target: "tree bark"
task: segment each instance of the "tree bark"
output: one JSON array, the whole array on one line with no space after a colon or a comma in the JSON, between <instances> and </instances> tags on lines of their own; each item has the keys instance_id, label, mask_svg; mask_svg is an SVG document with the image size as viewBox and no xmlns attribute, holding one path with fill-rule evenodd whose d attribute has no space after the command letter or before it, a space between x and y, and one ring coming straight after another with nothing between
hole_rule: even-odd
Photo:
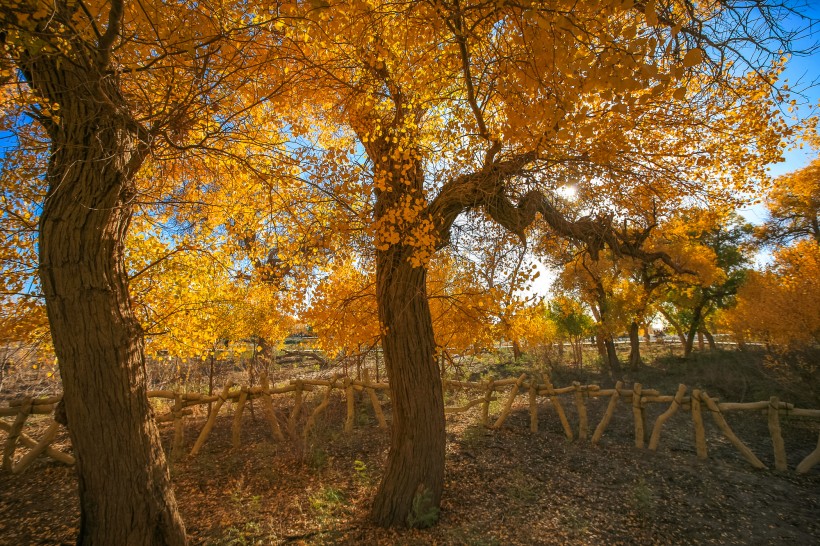
<instances>
[{"instance_id":1,"label":"tree bark","mask_svg":"<svg viewBox=\"0 0 820 546\"><path fill-rule=\"evenodd\" d=\"M622 373L620 362L618 358L614 341L611 335L607 334L604 340L606 350L607 362L611 373L618 376Z\"/></svg>"},{"instance_id":2,"label":"tree bark","mask_svg":"<svg viewBox=\"0 0 820 546\"><path fill-rule=\"evenodd\" d=\"M684 358L688 358L691 354L693 349L695 336L700 326L703 307L702 305L697 305L693 311L693 316L687 336L684 348Z\"/></svg>"},{"instance_id":3,"label":"tree bark","mask_svg":"<svg viewBox=\"0 0 820 546\"><path fill-rule=\"evenodd\" d=\"M629 332L630 344L629 365L631 369L636 370L643 364L640 352L640 344L639 327L636 321L633 320L630 326Z\"/></svg>"},{"instance_id":4,"label":"tree bark","mask_svg":"<svg viewBox=\"0 0 820 546\"><path fill-rule=\"evenodd\" d=\"M437 512L443 490L445 455L445 422L441 381L435 359L435 347L432 322L426 290L426 267L413 267L407 259L412 249L401 245L395 245L377 252L377 295L380 320L385 332L383 342L386 369L390 384L392 411L391 445L384 477L377 490L371 514L374 521L380 526L403 526L408 524L408 517L413 509Z\"/></svg>"},{"instance_id":5,"label":"tree bark","mask_svg":"<svg viewBox=\"0 0 820 546\"><path fill-rule=\"evenodd\" d=\"M582 367L583 363L583 345L582 347L583 340L583 336L576 336L574 342L571 343L573 350L573 357L576 367Z\"/></svg>"},{"instance_id":6,"label":"tree bark","mask_svg":"<svg viewBox=\"0 0 820 546\"><path fill-rule=\"evenodd\" d=\"M40 273L55 350L61 373L68 426L77 461L81 516L78 544L184 545L186 537L171 485L170 476L146 392L146 377L142 331L131 309L123 251L135 193L134 176L147 151L136 126L125 114L125 103L112 77L78 65L40 56L26 65L30 82L41 95L61 105L59 124L45 124L51 138L51 153L47 172L48 190L41 217L39 247Z\"/></svg>"},{"instance_id":7,"label":"tree bark","mask_svg":"<svg viewBox=\"0 0 820 546\"><path fill-rule=\"evenodd\" d=\"M706 328L702 328L701 331L702 335L706 338L710 351L715 352L717 348L715 340L713 336Z\"/></svg>"},{"instance_id":8,"label":"tree bark","mask_svg":"<svg viewBox=\"0 0 820 546\"><path fill-rule=\"evenodd\" d=\"M519 342L513 339L512 344L512 345L514 360L515 361L517 362L521 358L522 354L521 348Z\"/></svg>"},{"instance_id":9,"label":"tree bark","mask_svg":"<svg viewBox=\"0 0 820 546\"><path fill-rule=\"evenodd\" d=\"M607 361L608 358L606 345L605 343L605 339L607 336L599 326L595 335L596 348L598 352L599 356L603 361Z\"/></svg>"}]
</instances>

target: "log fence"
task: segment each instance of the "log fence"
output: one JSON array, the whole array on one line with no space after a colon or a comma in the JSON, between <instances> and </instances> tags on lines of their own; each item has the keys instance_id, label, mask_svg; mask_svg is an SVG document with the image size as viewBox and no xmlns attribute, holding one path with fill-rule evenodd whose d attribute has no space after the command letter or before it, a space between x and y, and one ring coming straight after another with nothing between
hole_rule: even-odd
<instances>
[{"instance_id":1,"label":"log fence","mask_svg":"<svg viewBox=\"0 0 820 546\"><path fill-rule=\"evenodd\" d=\"M480 423L492 429L500 429L512 412L518 397L526 397L531 431L539 431L539 403L544 402L555 411L567 439L572 442L576 436L559 397L570 396L577 412L577 439L586 441L590 428L587 401L591 398L608 399L602 418L595 427L590 440L591 446L599 443L620 403L628 407L632 417L635 448L657 451L664 425L679 412L689 412L693 424L695 451L698 458L707 459L707 446L703 413L708 412L717 428L748 463L758 470L768 468L735 433L724 416L734 412L758 413L766 418L771 438L775 470L788 471L785 446L780 421L782 415L820 420L820 410L798 408L773 396L768 400L756 402L723 402L696 388L687 395L687 387L681 383L674 395L665 395L636 383L627 389L620 380L613 388L605 389L593 384L585 385L575 382L571 386L555 388L546 376L523 374L517 378L491 379L476 382L444 380L445 391L467 393L467 401L461 405L444 407L447 415L463 413L480 406ZM230 382L216 395L158 390L148 392L148 398L165 400L170 411L156 417L157 422L171 422L173 429L171 455L174 460L185 456L185 418L194 414L193 407L206 405L211 408L206 421L187 456L196 458L207 440L225 403L235 403L231 423L231 444L234 449L241 447L242 418L245 407L253 400L261 400L274 439L281 442L287 440L272 400L274 396L293 396L293 408L283 419L287 435L293 440L305 440L328 405L334 390L340 390L345 399L344 431L350 433L355 427L356 392L364 392L380 429L388 427L378 392L389 400L389 384L370 380L366 370L361 379L335 375L329 379L296 379L275 387L263 373L258 387L236 387ZM74 464L73 456L50 446L58 434L59 425L54 421L49 424L41 439L35 440L22 431L30 415L52 414L60 400L60 395L41 398L27 398L10 401L7 407L0 407L0 429L7 433L2 452L2 470L16 474L23 472L41 453L63 464ZM298 427L305 403L305 392L321 391L320 401L307 417L300 433ZM820 434L817 447L794 468L797 473L804 474L820 462ZM656 419L650 430L646 409L651 404L669 404ZM18 446L27 446L30 450L15 463L14 455ZM499 414L491 425L491 403L500 402ZM12 423L1 417L15 417Z\"/></svg>"}]
</instances>

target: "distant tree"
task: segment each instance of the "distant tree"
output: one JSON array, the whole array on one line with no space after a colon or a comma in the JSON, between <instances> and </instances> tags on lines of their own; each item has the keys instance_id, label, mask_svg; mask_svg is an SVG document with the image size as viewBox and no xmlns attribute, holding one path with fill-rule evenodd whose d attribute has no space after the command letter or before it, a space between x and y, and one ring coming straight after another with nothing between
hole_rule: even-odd
<instances>
[{"instance_id":1,"label":"distant tree","mask_svg":"<svg viewBox=\"0 0 820 546\"><path fill-rule=\"evenodd\" d=\"M762 272L748 271L745 281L738 289L736 306L724 313L720 322L728 326L740 343L747 341L762 341L768 345L788 349L797 349L820 345L820 247L810 240L803 240L776 252L772 264Z\"/></svg>"},{"instance_id":2,"label":"distant tree","mask_svg":"<svg viewBox=\"0 0 820 546\"><path fill-rule=\"evenodd\" d=\"M802 239L809 239L820 245L820 159L814 159L809 165L792 173L777 178L766 198L769 217L757 232L763 241L776 246L783 246Z\"/></svg>"},{"instance_id":3,"label":"distant tree","mask_svg":"<svg viewBox=\"0 0 820 546\"><path fill-rule=\"evenodd\" d=\"M730 307L733 303L738 290L748 274L751 257L753 227L736 215L732 215L700 231L689 232L693 240L714 257L714 270L699 276L696 281L679 280L666 294L665 315L681 328L685 329L684 357L688 357L692 353L695 336L700 332L709 340L710 347L714 347L714 339L707 327L707 320L719 310Z\"/></svg>"},{"instance_id":4,"label":"distant tree","mask_svg":"<svg viewBox=\"0 0 820 546\"><path fill-rule=\"evenodd\" d=\"M565 296L560 296L549 302L547 317L554 323L559 337L568 340L573 350L573 361L576 366L580 366L583 360L582 345L583 339L594 331L594 322L578 300Z\"/></svg>"}]
</instances>

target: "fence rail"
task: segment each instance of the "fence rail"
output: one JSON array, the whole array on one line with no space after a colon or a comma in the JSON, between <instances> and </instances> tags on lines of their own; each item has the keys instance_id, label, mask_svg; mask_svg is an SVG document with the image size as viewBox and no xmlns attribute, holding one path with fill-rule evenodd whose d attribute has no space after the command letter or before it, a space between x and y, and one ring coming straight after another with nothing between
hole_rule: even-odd
<instances>
[{"instance_id":1,"label":"fence rail","mask_svg":"<svg viewBox=\"0 0 820 546\"><path fill-rule=\"evenodd\" d=\"M774 457L775 470L786 471L788 467L780 420L782 414L820 420L820 409L798 408L773 396L767 400L755 402L723 402L696 388L689 393L686 385L681 384L672 396L636 383L627 389L620 380L613 388L602 388L596 384L583 385L577 382L565 387L554 387L546 376L523 374L517 378L491 379L478 382L444 380L444 390L475 393L476 397L459 406L445 407L445 414L463 413L480 406L480 423L489 428L500 429L509 416L519 396L527 396L531 432L539 431L539 405L545 398L554 410L568 440L576 440L576 430L570 423L563 403L574 404L577 415L577 440L588 439L590 426L586 404L589 398L609 398L603 416L594 429L589 440L593 446L601 440L620 402L627 406L634 420L634 447L657 451L664 424L680 411L689 412L693 424L695 449L698 458L706 459L708 455L703 413L708 413L719 430L754 468L768 468L733 431L723 415L732 412L758 413L766 416ZM343 392L346 403L345 432L351 432L355 424L355 392L365 391L380 428L389 427L377 391L389 396L388 383L371 381L366 370L360 379L336 375L328 379L294 379L285 384L272 386L264 374L258 387L235 386L229 381L219 394L211 395L163 390L148 391L148 397L167 400L172 403L170 411L156 418L157 422L173 422L171 457L177 460L185 455L185 417L193 414L192 406L209 405L209 416L187 456L194 457L199 453L214 427L217 416L227 400L235 403L231 429L231 444L235 449L241 445L242 416L249 400L261 400L273 437L277 440L306 439L329 403L332 392L337 389ZM41 453L67 465L75 462L71 455L51 447L60 426L52 421L39 441L22 432L29 415L52 413L62 397L58 395L44 398L27 398L10 401L7 407L0 407L0 429L8 433L3 449L2 470L17 474L23 472ZM323 392L321 399L308 416L302 429L298 430L299 418L304 410L304 394L318 389ZM273 403L273 396L293 396L293 406L281 424ZM798 474L806 473L820 461L820 434L817 447L794 468ZM646 409L650 404L669 404L649 428ZM490 404L502 400L500 413L491 421ZM14 454L19 444L31 449L15 463ZM1 418L14 416L14 421L10 423Z\"/></svg>"}]
</instances>

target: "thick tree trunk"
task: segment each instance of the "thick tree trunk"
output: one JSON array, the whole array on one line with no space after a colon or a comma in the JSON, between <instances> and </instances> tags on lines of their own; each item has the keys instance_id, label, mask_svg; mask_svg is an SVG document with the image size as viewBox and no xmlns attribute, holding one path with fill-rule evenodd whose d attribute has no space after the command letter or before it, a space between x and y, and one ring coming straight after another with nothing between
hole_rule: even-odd
<instances>
[{"instance_id":1,"label":"thick tree trunk","mask_svg":"<svg viewBox=\"0 0 820 546\"><path fill-rule=\"evenodd\" d=\"M629 332L630 344L629 365L631 369L636 370L643 364L640 352L640 343L639 326L636 321L633 320L630 326Z\"/></svg>"},{"instance_id":2,"label":"thick tree trunk","mask_svg":"<svg viewBox=\"0 0 820 546\"><path fill-rule=\"evenodd\" d=\"M68 426L77 462L81 515L78 544L185 545L186 536L173 493L168 468L147 396L142 331L131 309L123 253L123 243L131 216L131 205L135 196L133 177L145 154L133 124L112 103L125 104L109 77L95 77L79 68L45 62L30 65L32 85L62 108L60 126L49 125L52 147L47 174L49 187L40 222L40 273L55 351L59 361Z\"/></svg>"},{"instance_id":3,"label":"thick tree trunk","mask_svg":"<svg viewBox=\"0 0 820 546\"><path fill-rule=\"evenodd\" d=\"M444 483L445 443L445 424L442 385L435 359L435 347L432 323L426 290L426 268L412 266L407 259L411 248L396 245L377 253L377 295L380 320L385 332L383 339L385 363L390 385L392 410L391 446L384 476L376 494L372 509L372 519L381 526L396 526L430 524L436 519Z\"/></svg>"}]
</instances>

